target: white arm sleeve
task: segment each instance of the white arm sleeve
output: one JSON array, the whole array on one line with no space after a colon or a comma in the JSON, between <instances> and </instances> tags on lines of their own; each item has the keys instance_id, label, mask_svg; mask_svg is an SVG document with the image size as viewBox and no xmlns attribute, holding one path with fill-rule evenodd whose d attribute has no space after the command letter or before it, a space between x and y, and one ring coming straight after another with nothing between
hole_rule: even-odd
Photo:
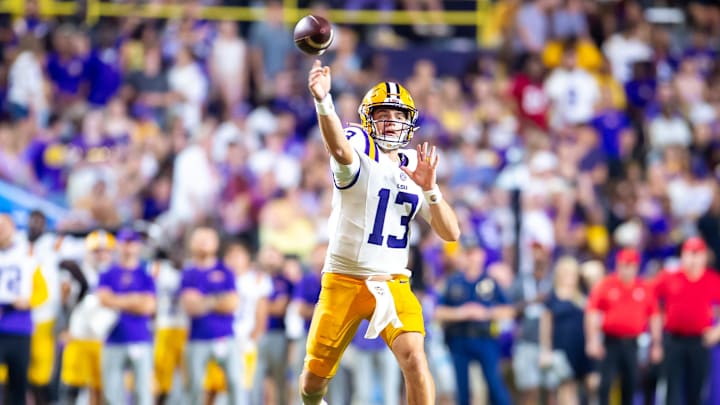
<instances>
[{"instance_id":1,"label":"white arm sleeve","mask_svg":"<svg viewBox=\"0 0 720 405\"><path fill-rule=\"evenodd\" d=\"M335 159L331 157L330 160L331 169L333 174L335 186L339 188L346 188L355 180L360 169L360 156L354 149L355 157L349 165L345 165L338 163Z\"/></svg>"},{"instance_id":2,"label":"white arm sleeve","mask_svg":"<svg viewBox=\"0 0 720 405\"><path fill-rule=\"evenodd\" d=\"M360 170L360 161L363 157L363 154L368 155L371 143L369 137L362 128L354 126L344 128L344 134L352 146L355 155L352 161L349 165L344 165L337 162L334 158L330 158L331 164L331 168L333 175L336 188L342 189L350 187L356 180Z\"/></svg>"}]
</instances>

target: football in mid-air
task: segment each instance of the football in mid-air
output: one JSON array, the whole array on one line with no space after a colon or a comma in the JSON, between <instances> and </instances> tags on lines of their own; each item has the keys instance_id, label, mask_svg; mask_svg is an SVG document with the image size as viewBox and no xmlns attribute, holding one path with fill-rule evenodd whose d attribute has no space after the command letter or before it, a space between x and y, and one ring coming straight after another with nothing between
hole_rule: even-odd
<instances>
[{"instance_id":1,"label":"football in mid-air","mask_svg":"<svg viewBox=\"0 0 720 405\"><path fill-rule=\"evenodd\" d=\"M322 55L332 43L334 35L332 25L323 17L312 15L307 15L298 21L294 28L294 41L296 46L303 52L309 55Z\"/></svg>"}]
</instances>

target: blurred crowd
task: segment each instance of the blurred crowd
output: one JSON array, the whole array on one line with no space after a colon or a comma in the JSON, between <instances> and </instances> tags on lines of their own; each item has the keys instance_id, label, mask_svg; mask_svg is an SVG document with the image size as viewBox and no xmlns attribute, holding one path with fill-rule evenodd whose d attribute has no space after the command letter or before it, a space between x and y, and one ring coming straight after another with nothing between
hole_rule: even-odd
<instances>
[{"instance_id":1,"label":"blurred crowd","mask_svg":"<svg viewBox=\"0 0 720 405\"><path fill-rule=\"evenodd\" d=\"M444 244L422 225L414 225L411 236L414 285L427 303L428 347L440 394L449 402L468 403L465 388L476 383L452 371L472 359L480 361L494 404L509 400L502 387L509 386L515 403L537 404L541 395L589 401L610 388L600 376L612 350L582 336L589 313L611 311L593 299L592 285L625 264L634 264L652 301L641 330L619 338L639 342L637 358L622 370L636 384L623 394L645 391L648 399L668 385L662 365L668 354L652 350L651 319L669 308L656 284L668 273L699 266L680 259L682 243L694 240L685 252L706 254L708 269L720 255L720 66L717 62L720 37L720 8L712 2L540 0L495 2L492 13L497 42L494 48L469 51L457 60L470 60L462 75L444 75L438 60L412 57L414 49L447 45L449 27L435 20L406 31L382 25L378 27L337 26L334 45L322 59L332 70L334 100L342 122L355 123L361 95L378 81L395 80L407 86L421 114L414 142L428 141L440 148L439 184L458 212L464 243ZM190 231L202 225L215 229L222 240L233 240L247 256L247 265L274 278L267 293L272 320L268 331L254 337L262 350L262 336L277 335L259 372L274 377L277 404L289 404L281 386L294 384L301 358L303 322L311 313L314 292L301 281L321 268L333 187L306 80L311 60L295 50L280 1L267 0L264 18L248 23L200 19L203 2L190 1L180 19L115 18L87 27L73 19L40 17L36 0L26 0L26 16L0 23L0 178L70 210L53 231L59 235L82 235L101 229L113 233L126 226L143 235L143 259L185 267L191 249L185 249ZM359 339L331 392L342 405L353 391L360 403L396 403L400 390L399 371L386 363L387 350ZM491 341L477 353L463 352L467 342L442 342L451 335L464 285L453 299L453 275L477 270L476 302L503 310L479 316L454 332ZM553 348L553 339L543 341L541 320L555 311L575 314L568 330L582 338ZM385 46L402 44L413 66L409 77L393 77L397 70L381 57ZM357 389L373 361L385 372L386 393ZM66 237L77 242L68 256L81 262L91 253L79 236ZM402 8L441 10L441 2L407 1ZM391 8L391 2L355 1L353 7ZM313 12L324 16L332 4L312 3ZM54 336L65 345L68 336L56 328ZM713 346L718 338L708 335L700 345ZM720 403L720 396L711 389L709 403ZM576 350L558 357L555 349Z\"/></svg>"}]
</instances>

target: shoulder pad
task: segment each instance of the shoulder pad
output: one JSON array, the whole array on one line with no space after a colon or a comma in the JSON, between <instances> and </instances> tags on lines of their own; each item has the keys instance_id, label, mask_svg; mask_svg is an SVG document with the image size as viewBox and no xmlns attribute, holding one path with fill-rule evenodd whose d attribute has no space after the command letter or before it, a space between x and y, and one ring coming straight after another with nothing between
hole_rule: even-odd
<instances>
[{"instance_id":1,"label":"shoulder pad","mask_svg":"<svg viewBox=\"0 0 720 405\"><path fill-rule=\"evenodd\" d=\"M344 133L346 137L350 142L353 148L359 152L365 154L372 160L378 162L379 160L380 151L374 140L365 132L363 128L355 126L349 126L344 129Z\"/></svg>"}]
</instances>

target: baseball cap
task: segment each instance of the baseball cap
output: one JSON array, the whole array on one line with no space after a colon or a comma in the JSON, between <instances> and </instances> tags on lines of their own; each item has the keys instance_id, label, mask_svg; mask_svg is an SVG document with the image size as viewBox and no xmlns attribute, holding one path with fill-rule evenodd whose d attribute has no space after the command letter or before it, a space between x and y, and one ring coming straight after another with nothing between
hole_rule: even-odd
<instances>
[{"instance_id":1,"label":"baseball cap","mask_svg":"<svg viewBox=\"0 0 720 405\"><path fill-rule=\"evenodd\" d=\"M616 264L640 264L640 255L638 251L634 249L630 248L624 248L619 251L616 256Z\"/></svg>"},{"instance_id":2,"label":"baseball cap","mask_svg":"<svg viewBox=\"0 0 720 405\"><path fill-rule=\"evenodd\" d=\"M123 229L118 232L116 238L118 242L136 242L141 240L140 234L135 231L131 229Z\"/></svg>"},{"instance_id":3,"label":"baseball cap","mask_svg":"<svg viewBox=\"0 0 720 405\"><path fill-rule=\"evenodd\" d=\"M691 237L684 242L682 246L682 252L703 252L707 249L707 245L703 239L699 237Z\"/></svg>"}]
</instances>

